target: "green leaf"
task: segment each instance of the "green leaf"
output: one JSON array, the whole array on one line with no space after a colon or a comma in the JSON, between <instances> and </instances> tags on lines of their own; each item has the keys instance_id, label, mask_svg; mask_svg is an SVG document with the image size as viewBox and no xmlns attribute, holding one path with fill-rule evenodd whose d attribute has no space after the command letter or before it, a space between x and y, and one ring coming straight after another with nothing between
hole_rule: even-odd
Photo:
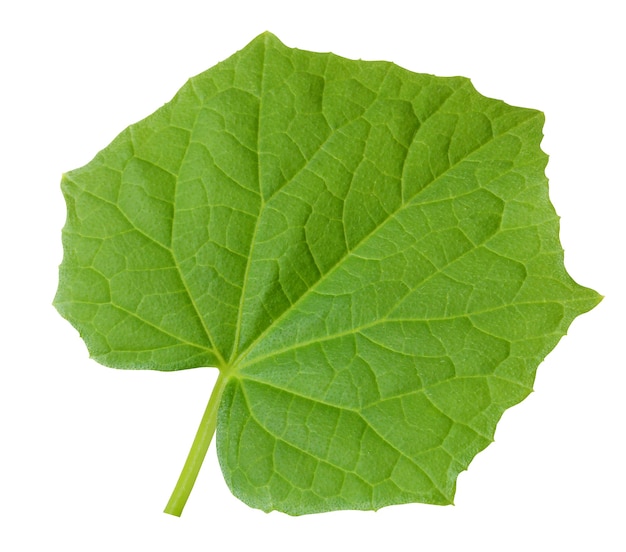
<instances>
[{"instance_id":1,"label":"green leaf","mask_svg":"<svg viewBox=\"0 0 626 552\"><path fill-rule=\"evenodd\" d=\"M227 60L187 82L170 103L124 131L88 165L64 175L62 185L68 207L56 308L79 330L93 358L104 365L127 369L178 370L209 365L221 371L185 468L166 511L181 513L215 429L220 466L232 493L253 507L299 514L340 509L373 509L404 502L452 503L457 475L491 442L501 414L530 393L537 366L563 335L574 318L598 304L600 295L575 283L565 271L557 217L549 200L544 168L548 157L540 150L544 115L481 96L465 78L443 78L413 73L387 62L367 62L287 48L267 32Z\"/></svg>"}]
</instances>

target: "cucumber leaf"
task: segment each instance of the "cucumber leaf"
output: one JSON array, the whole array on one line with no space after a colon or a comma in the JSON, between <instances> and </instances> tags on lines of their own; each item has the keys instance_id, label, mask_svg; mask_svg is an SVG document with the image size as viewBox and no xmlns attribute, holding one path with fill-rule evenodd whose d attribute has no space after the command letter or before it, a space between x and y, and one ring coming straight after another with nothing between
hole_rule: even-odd
<instances>
[{"instance_id":1,"label":"cucumber leaf","mask_svg":"<svg viewBox=\"0 0 626 552\"><path fill-rule=\"evenodd\" d=\"M479 95L466 77L445 78L413 73L388 62L357 61L289 48L266 32L224 62L189 80L169 104L125 130L87 165L63 175L62 186L68 208L56 309L78 329L95 361L116 368L172 371L200 367L218 367L220 373L185 467L166 511L180 515L214 432L222 472L234 495L255 508L299 514L341 509L372 509L407 502L450 504L458 475L491 440L502 413L530 393L537 366L563 335L574 318L598 304L600 295L575 283L564 269L558 219L549 199L544 169L548 158L541 150L543 114Z\"/></svg>"}]
</instances>

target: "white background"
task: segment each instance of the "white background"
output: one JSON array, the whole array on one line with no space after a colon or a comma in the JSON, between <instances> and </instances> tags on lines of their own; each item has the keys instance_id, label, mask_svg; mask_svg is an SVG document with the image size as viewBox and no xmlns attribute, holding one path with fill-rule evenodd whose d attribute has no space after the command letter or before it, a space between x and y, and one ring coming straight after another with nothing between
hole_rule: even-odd
<instances>
[{"instance_id":1,"label":"white background","mask_svg":"<svg viewBox=\"0 0 626 552\"><path fill-rule=\"evenodd\" d=\"M393 1L364 2L318 1L198 2L60 1L5 2L0 9L1 286L0 427L0 549L9 552L61 550L65 551L336 550L512 551L523 550L626 550L624 448L626 418L624 248L625 129L623 73L626 48L620 2ZM548 168L552 199L561 217L567 268L576 280L606 296L600 307L576 320L567 335L539 368L534 394L504 415L493 443L459 478L455 506L403 505L372 512L342 512L294 518L252 510L231 496L223 481L212 445L182 519L161 513L181 468L212 387L215 372L209 369L170 373L114 371L92 362L76 332L51 308L61 256L60 233L66 213L59 187L61 173L85 164L121 130L166 103L186 80L231 55L264 30L271 30L288 46L357 58L390 60L417 72L469 76L482 94L546 112L544 148L551 156Z\"/></svg>"}]
</instances>

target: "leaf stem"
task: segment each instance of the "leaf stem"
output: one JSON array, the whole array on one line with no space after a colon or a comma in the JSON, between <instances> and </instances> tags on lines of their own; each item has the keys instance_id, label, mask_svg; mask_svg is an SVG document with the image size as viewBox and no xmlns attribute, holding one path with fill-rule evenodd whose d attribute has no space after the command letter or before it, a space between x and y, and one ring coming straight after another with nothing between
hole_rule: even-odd
<instances>
[{"instance_id":1,"label":"leaf stem","mask_svg":"<svg viewBox=\"0 0 626 552\"><path fill-rule=\"evenodd\" d=\"M179 517L183 510L193 487L216 429L218 407L225 387L229 379L227 375L220 371L192 445L176 485L166 506L164 512Z\"/></svg>"}]
</instances>

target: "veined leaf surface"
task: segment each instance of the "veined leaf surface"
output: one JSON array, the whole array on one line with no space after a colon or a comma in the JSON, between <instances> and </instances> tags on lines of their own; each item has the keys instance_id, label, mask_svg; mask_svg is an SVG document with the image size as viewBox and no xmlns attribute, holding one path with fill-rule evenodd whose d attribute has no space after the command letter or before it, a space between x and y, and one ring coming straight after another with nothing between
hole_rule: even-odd
<instances>
[{"instance_id":1,"label":"veined leaf surface","mask_svg":"<svg viewBox=\"0 0 626 552\"><path fill-rule=\"evenodd\" d=\"M64 175L62 187L69 207L56 308L80 331L94 360L115 368L173 370L212 366L221 371L188 461L166 512L180 514L215 430L221 471L234 494L253 507L299 514L340 509L372 509L405 502L452 503L457 475L490 443L502 412L529 394L538 364L563 336L572 320L598 303L598 294L575 283L565 271L557 217L549 200L544 168L548 157L541 151L543 114L479 95L465 77L445 78L413 73L388 62L366 62L288 48L267 32L232 57L187 82L170 103L124 131L87 165Z\"/></svg>"}]
</instances>

